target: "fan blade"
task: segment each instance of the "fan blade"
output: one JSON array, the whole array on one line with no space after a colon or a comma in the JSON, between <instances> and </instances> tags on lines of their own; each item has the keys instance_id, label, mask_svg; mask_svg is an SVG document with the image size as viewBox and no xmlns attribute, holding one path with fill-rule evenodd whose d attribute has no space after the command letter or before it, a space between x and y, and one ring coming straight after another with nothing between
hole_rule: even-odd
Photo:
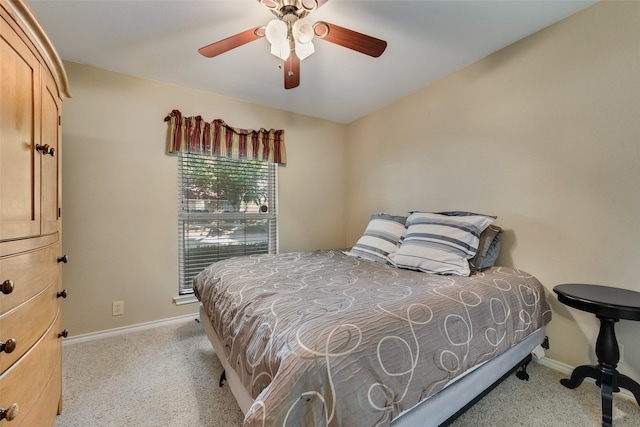
<instances>
[{"instance_id":1,"label":"fan blade","mask_svg":"<svg viewBox=\"0 0 640 427\"><path fill-rule=\"evenodd\" d=\"M300 82L300 61L292 46L292 50L288 58L285 62L284 67L284 85L285 89L292 89L299 86Z\"/></svg>"},{"instance_id":2,"label":"fan blade","mask_svg":"<svg viewBox=\"0 0 640 427\"><path fill-rule=\"evenodd\" d=\"M385 50L387 46L387 42L383 40L376 38L333 24L322 21L314 23L314 29L315 35L319 38L359 52L374 57L379 57Z\"/></svg>"},{"instance_id":3,"label":"fan blade","mask_svg":"<svg viewBox=\"0 0 640 427\"><path fill-rule=\"evenodd\" d=\"M206 57L211 58L243 45L255 40L264 36L264 27L261 26L250 29L219 41L203 47L198 50L199 53Z\"/></svg>"}]
</instances>

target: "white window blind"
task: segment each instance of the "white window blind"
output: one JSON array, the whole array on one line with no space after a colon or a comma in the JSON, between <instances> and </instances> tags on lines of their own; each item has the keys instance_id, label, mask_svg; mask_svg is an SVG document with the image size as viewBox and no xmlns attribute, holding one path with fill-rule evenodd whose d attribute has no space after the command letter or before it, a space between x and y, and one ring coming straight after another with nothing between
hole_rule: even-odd
<instances>
[{"instance_id":1,"label":"white window blind","mask_svg":"<svg viewBox=\"0 0 640 427\"><path fill-rule=\"evenodd\" d=\"M273 163L247 160L237 160L179 152L178 156L179 262L179 295L192 293L193 278L206 267L216 261L238 256L263 253L278 253L277 201L277 165Z\"/></svg>"}]
</instances>

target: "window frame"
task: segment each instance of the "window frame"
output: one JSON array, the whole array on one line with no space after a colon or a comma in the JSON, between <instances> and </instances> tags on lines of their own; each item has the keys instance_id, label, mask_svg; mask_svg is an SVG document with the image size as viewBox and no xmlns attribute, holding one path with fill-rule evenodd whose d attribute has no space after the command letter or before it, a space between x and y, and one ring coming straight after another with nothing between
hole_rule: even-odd
<instances>
[{"instance_id":1,"label":"window frame","mask_svg":"<svg viewBox=\"0 0 640 427\"><path fill-rule=\"evenodd\" d=\"M189 277L188 268L184 263L188 263L188 239L185 232L185 226L190 222L208 220L213 222L218 221L237 221L241 222L267 220L268 230L266 234L268 244L266 253L279 253L279 232L278 195L278 165L274 163L252 160L248 161L263 163L265 166L268 184L267 185L267 212L234 212L189 212L189 201L185 196L185 177L183 169L190 156L195 156L200 160L218 159L222 163L229 165L235 162L242 162L246 160L236 160L184 152L179 152L177 157L178 165L177 183L178 189L177 201L178 213L178 297L174 298L176 305L198 301L194 298L192 285L193 279ZM206 264L219 260L245 255L241 253L212 260ZM210 247L216 247L213 243Z\"/></svg>"}]
</instances>

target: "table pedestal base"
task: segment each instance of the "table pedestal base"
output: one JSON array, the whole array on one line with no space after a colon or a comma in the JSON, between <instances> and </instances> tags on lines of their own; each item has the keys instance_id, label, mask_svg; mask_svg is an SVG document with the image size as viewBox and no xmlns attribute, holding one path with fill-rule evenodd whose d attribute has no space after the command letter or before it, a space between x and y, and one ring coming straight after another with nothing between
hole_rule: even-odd
<instances>
[{"instance_id":1,"label":"table pedestal base","mask_svg":"<svg viewBox=\"0 0 640 427\"><path fill-rule=\"evenodd\" d=\"M573 389L579 386L586 377L593 378L601 389L602 407L602 427L612 427L612 402L613 392L619 392L621 387L631 391L640 406L640 385L628 376L619 373L616 369L619 358L619 349L615 333L614 326L618 319L601 316L597 316L601 323L596 345L596 353L598 360L598 366L586 365L578 366L572 373L570 379L562 379L561 384L568 388Z\"/></svg>"},{"instance_id":2,"label":"table pedestal base","mask_svg":"<svg viewBox=\"0 0 640 427\"><path fill-rule=\"evenodd\" d=\"M614 368L613 369L602 365L583 365L574 369L570 378L560 380L561 384L567 388L574 389L578 387L586 377L596 379L596 384L601 388L602 410L602 423L603 427L612 427L612 400L614 392L619 392L621 388L631 391L640 406L640 385L628 376L620 373Z\"/></svg>"}]
</instances>

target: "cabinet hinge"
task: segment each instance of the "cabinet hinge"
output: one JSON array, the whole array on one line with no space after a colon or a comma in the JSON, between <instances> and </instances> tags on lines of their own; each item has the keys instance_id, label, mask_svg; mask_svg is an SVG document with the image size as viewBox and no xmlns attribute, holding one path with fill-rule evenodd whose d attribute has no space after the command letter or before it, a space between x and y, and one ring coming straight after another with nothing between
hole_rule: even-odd
<instances>
[{"instance_id":1,"label":"cabinet hinge","mask_svg":"<svg viewBox=\"0 0 640 427\"><path fill-rule=\"evenodd\" d=\"M59 116L58 119L58 125L61 126L61 116Z\"/></svg>"},{"instance_id":2,"label":"cabinet hinge","mask_svg":"<svg viewBox=\"0 0 640 427\"><path fill-rule=\"evenodd\" d=\"M58 208L58 218L62 217L61 216L61 208Z\"/></svg>"}]
</instances>

